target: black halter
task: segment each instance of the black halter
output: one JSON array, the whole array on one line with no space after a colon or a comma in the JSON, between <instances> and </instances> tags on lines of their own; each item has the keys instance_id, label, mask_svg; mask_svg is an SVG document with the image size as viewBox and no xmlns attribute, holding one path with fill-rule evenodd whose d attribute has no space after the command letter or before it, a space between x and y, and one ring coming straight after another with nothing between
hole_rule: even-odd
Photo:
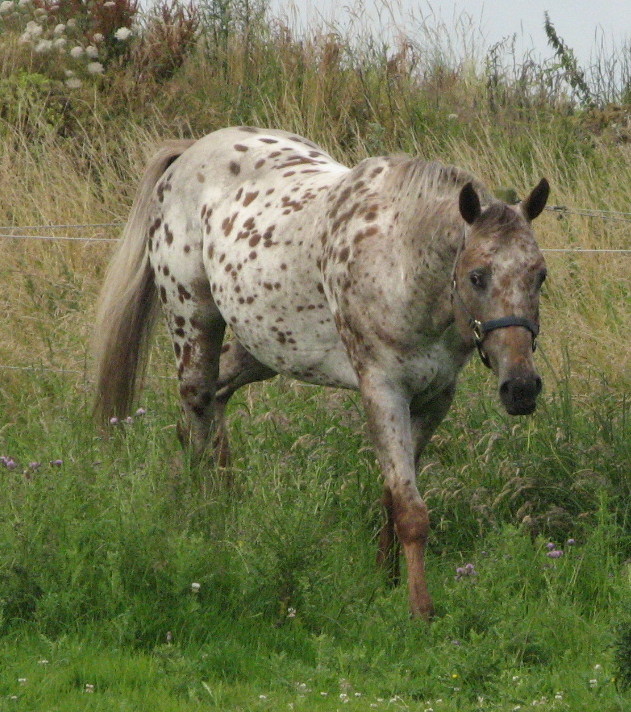
<instances>
[{"instance_id":1,"label":"black halter","mask_svg":"<svg viewBox=\"0 0 631 712\"><path fill-rule=\"evenodd\" d=\"M482 345L488 333L496 329L514 326L519 326L528 329L532 335L532 350L535 351L536 347L536 339L539 333L539 325L528 318L512 315L482 322L474 318L466 306L457 289L455 277L452 283L452 294L456 295L463 309L468 317L468 322L473 332L474 337L474 341L482 362L486 367L490 368L490 361L487 354L483 350Z\"/></svg>"}]
</instances>

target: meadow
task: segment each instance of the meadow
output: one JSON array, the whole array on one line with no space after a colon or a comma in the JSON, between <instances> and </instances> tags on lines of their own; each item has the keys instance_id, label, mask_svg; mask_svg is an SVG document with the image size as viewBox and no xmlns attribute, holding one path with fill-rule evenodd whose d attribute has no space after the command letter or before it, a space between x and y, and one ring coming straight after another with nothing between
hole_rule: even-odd
<instances>
[{"instance_id":1,"label":"meadow","mask_svg":"<svg viewBox=\"0 0 631 712\"><path fill-rule=\"evenodd\" d=\"M0 2L0 485L0 712L103 710L360 710L631 710L631 436L629 388L631 278L628 248L631 122L629 47L581 69L551 25L548 33L556 58L546 63L515 55L509 43L459 56L443 27L408 26L391 47L368 32L353 38L324 26L298 38L287 23L253 0L209 0L200 6L165 0L143 16L129 0L90 3ZM552 184L551 206L535 224L550 272L542 297L542 330L537 357L545 385L536 414L511 420L498 403L494 378L475 360L464 371L455 403L424 455L418 484L432 511L428 571L438 615L431 625L408 619L405 587L389 588L375 561L381 487L358 396L281 379L246 387L231 402L229 417L234 459L232 490L214 471L191 465L174 435L178 407L170 347L163 329L157 334L141 399L127 421L100 430L91 419L93 393L90 346L95 300L113 244L127 215L144 162L163 138L198 136L234 124L269 126L302 133L348 164L377 154L404 152L455 163L480 176L491 188L525 193L544 175ZM92 240L12 239L16 234L84 238Z\"/></svg>"}]
</instances>

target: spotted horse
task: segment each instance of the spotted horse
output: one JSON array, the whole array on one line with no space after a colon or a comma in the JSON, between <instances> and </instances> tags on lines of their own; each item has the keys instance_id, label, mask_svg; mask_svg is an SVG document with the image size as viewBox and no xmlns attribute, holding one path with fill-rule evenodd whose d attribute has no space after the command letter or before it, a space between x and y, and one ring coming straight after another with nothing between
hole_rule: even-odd
<instances>
[{"instance_id":1,"label":"spotted horse","mask_svg":"<svg viewBox=\"0 0 631 712\"><path fill-rule=\"evenodd\" d=\"M241 127L221 129L197 141L173 141L161 147L144 174L126 227L102 288L96 324L97 412L103 418L128 414L143 365L148 339L160 305L171 334L177 364L182 410L178 433L200 456L208 446L222 465L229 457L223 409L240 386L281 374L311 383L359 390L384 482L385 523L380 535L379 560L395 577L400 543L407 561L411 615L431 618L432 604L425 580L424 557L429 528L428 510L415 484L416 464L424 447L450 407L459 371L476 348L498 378L500 399L510 415L532 413L542 384L532 359L539 326L539 291L547 271L530 224L545 207L550 187L544 178L521 203L511 206L492 198L478 180L460 168L403 156L371 157L349 169L309 140L284 131ZM235 337L223 344L226 325Z\"/></svg>"}]
</instances>

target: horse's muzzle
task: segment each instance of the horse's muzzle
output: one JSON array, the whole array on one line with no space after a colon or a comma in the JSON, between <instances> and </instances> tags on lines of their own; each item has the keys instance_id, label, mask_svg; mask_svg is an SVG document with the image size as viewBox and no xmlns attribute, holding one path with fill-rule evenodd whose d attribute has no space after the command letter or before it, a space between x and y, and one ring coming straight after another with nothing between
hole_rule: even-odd
<instances>
[{"instance_id":1,"label":"horse's muzzle","mask_svg":"<svg viewBox=\"0 0 631 712\"><path fill-rule=\"evenodd\" d=\"M510 415L526 415L532 413L536 407L536 399L542 388L542 380L538 374L534 373L529 375L522 375L515 377L509 378L502 382L499 389L500 397L505 408Z\"/></svg>"}]
</instances>

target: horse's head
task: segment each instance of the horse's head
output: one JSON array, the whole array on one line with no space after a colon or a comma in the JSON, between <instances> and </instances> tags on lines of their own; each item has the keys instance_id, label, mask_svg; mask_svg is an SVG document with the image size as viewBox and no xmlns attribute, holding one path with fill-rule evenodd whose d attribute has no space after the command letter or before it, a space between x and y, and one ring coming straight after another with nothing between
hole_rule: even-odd
<instances>
[{"instance_id":1,"label":"horse's head","mask_svg":"<svg viewBox=\"0 0 631 712\"><path fill-rule=\"evenodd\" d=\"M477 346L483 361L498 376L500 397L508 413L512 415L528 414L534 411L542 383L533 361L533 353L539 328L539 292L546 275L545 262L533 234L531 223L544 209L549 193L548 183L544 178L526 199L514 207L498 201L483 209L473 184L468 183L461 190L459 202L460 212L467 225L464 243L456 263L454 272L453 299L456 323L464 340Z\"/></svg>"}]
</instances>

